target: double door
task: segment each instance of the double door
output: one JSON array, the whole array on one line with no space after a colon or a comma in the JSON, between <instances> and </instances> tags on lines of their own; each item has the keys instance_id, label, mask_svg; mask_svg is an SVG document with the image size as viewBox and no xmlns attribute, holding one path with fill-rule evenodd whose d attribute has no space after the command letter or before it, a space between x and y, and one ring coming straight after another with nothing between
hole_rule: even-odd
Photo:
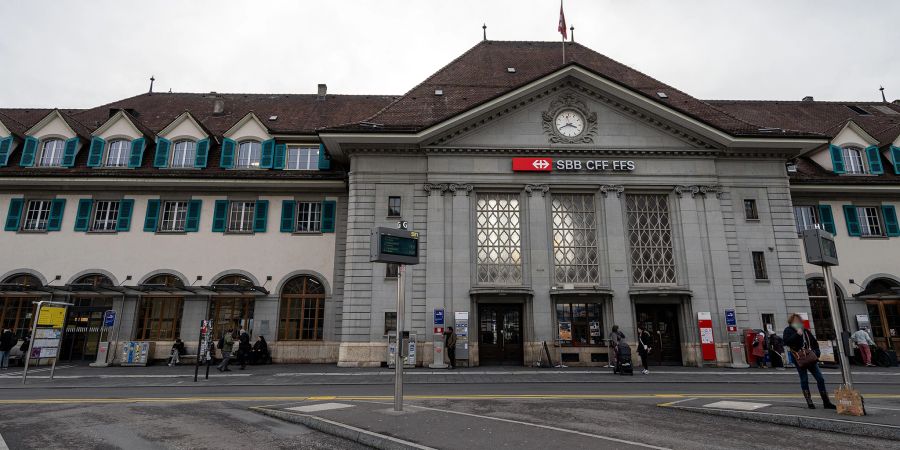
<instances>
[{"instance_id":1,"label":"double door","mask_svg":"<svg viewBox=\"0 0 900 450\"><path fill-rule=\"evenodd\" d=\"M101 336L101 332L106 333L107 329L103 325L103 316L108 307L80 307L76 306L69 309L60 349L60 359L68 361L93 360L96 358Z\"/></svg>"},{"instance_id":2,"label":"double door","mask_svg":"<svg viewBox=\"0 0 900 450\"><path fill-rule=\"evenodd\" d=\"M479 332L479 365L523 365L523 348L522 304L480 304L478 308Z\"/></svg>"},{"instance_id":3,"label":"double door","mask_svg":"<svg viewBox=\"0 0 900 450\"><path fill-rule=\"evenodd\" d=\"M636 306L636 315L638 324L642 324L651 335L653 349L648 359L650 363L661 365L682 365L678 315L678 305L658 304L642 304Z\"/></svg>"}]
</instances>

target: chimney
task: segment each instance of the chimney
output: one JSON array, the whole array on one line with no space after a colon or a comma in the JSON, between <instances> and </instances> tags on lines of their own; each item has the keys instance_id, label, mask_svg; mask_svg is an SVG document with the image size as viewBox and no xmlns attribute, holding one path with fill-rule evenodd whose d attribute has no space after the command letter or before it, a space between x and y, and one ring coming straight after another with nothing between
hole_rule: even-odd
<instances>
[{"instance_id":1,"label":"chimney","mask_svg":"<svg viewBox=\"0 0 900 450\"><path fill-rule=\"evenodd\" d=\"M812 102L814 101L814 97L812 96L806 96L801 100L804 102Z\"/></svg>"},{"instance_id":2,"label":"chimney","mask_svg":"<svg viewBox=\"0 0 900 450\"><path fill-rule=\"evenodd\" d=\"M325 99L327 92L327 85L323 83L319 83L317 87L317 92L318 100L325 100Z\"/></svg>"}]
</instances>

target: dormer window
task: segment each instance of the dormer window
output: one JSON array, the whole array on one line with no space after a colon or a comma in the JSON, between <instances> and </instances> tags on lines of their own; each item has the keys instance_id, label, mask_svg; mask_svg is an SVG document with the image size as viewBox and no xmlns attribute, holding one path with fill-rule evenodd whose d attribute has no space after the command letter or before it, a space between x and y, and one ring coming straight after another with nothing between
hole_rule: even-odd
<instances>
[{"instance_id":1,"label":"dormer window","mask_svg":"<svg viewBox=\"0 0 900 450\"><path fill-rule=\"evenodd\" d=\"M863 149L852 146L842 147L842 154L845 167L845 173L850 174L865 174L867 173L863 157Z\"/></svg>"},{"instance_id":2,"label":"dormer window","mask_svg":"<svg viewBox=\"0 0 900 450\"><path fill-rule=\"evenodd\" d=\"M285 170L318 170L319 152L319 146L287 146L287 150Z\"/></svg>"},{"instance_id":3,"label":"dormer window","mask_svg":"<svg viewBox=\"0 0 900 450\"><path fill-rule=\"evenodd\" d=\"M127 167L129 162L131 147L131 141L127 140L123 140L114 140L109 143L106 162L106 167Z\"/></svg>"},{"instance_id":4,"label":"dormer window","mask_svg":"<svg viewBox=\"0 0 900 450\"><path fill-rule=\"evenodd\" d=\"M170 167L175 168L190 168L194 167L196 155L196 142L189 140L182 140L174 143Z\"/></svg>"},{"instance_id":5,"label":"dormer window","mask_svg":"<svg viewBox=\"0 0 900 450\"><path fill-rule=\"evenodd\" d=\"M257 141L244 141L239 144L238 156L235 168L242 169L254 169L259 168L261 157L261 143Z\"/></svg>"},{"instance_id":6,"label":"dormer window","mask_svg":"<svg viewBox=\"0 0 900 450\"><path fill-rule=\"evenodd\" d=\"M41 156L39 160L39 166L44 167L61 167L65 145L65 141L58 139L49 139L44 141L41 152Z\"/></svg>"}]
</instances>

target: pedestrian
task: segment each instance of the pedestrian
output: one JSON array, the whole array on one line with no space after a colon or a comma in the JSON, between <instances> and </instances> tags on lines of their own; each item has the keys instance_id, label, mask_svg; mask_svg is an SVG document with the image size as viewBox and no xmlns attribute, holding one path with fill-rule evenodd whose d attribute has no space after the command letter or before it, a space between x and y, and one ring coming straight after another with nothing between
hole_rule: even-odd
<instances>
[{"instance_id":1,"label":"pedestrian","mask_svg":"<svg viewBox=\"0 0 900 450\"><path fill-rule=\"evenodd\" d=\"M264 336L260 335L257 338L257 342L253 345L251 353L251 364L267 364L270 359L270 356L268 346Z\"/></svg>"},{"instance_id":2,"label":"pedestrian","mask_svg":"<svg viewBox=\"0 0 900 450\"><path fill-rule=\"evenodd\" d=\"M871 347L875 347L875 343L865 328L861 328L852 334L850 338L856 345L860 352L865 366L870 367L875 367L872 363L872 358Z\"/></svg>"},{"instance_id":3,"label":"pedestrian","mask_svg":"<svg viewBox=\"0 0 900 450\"><path fill-rule=\"evenodd\" d=\"M3 329L2 333L0 333L0 370L8 370L10 352L15 345L17 340L13 332L9 329Z\"/></svg>"},{"instance_id":4,"label":"pedestrian","mask_svg":"<svg viewBox=\"0 0 900 450\"><path fill-rule=\"evenodd\" d=\"M765 361L768 350L765 333L763 331L759 331L754 340L752 344L752 353L755 358L757 368L766 368Z\"/></svg>"},{"instance_id":5,"label":"pedestrian","mask_svg":"<svg viewBox=\"0 0 900 450\"><path fill-rule=\"evenodd\" d=\"M216 368L221 372L232 371L228 368L231 359L234 342L233 329L228 329L219 342L218 346L222 353L222 362Z\"/></svg>"},{"instance_id":6,"label":"pedestrian","mask_svg":"<svg viewBox=\"0 0 900 450\"><path fill-rule=\"evenodd\" d=\"M452 327L447 327L444 333L445 341L445 347L449 362L449 369L456 369L456 348L457 338L454 332Z\"/></svg>"},{"instance_id":7,"label":"pedestrian","mask_svg":"<svg viewBox=\"0 0 900 450\"><path fill-rule=\"evenodd\" d=\"M803 325L803 320L799 314L793 313L788 320L788 324L783 333L784 344L792 351L803 394L809 409L815 409L809 388L808 376L811 372L815 380L825 409L837 409L829 400L824 378L818 364L818 359L820 352L818 343L810 331Z\"/></svg>"},{"instance_id":8,"label":"pedestrian","mask_svg":"<svg viewBox=\"0 0 900 450\"><path fill-rule=\"evenodd\" d=\"M637 325L638 339L638 346L637 351L641 360L642 369L641 373L645 375L650 373L647 361L652 348L650 345L651 341L651 336L649 332L645 330L642 325Z\"/></svg>"},{"instance_id":9,"label":"pedestrian","mask_svg":"<svg viewBox=\"0 0 900 450\"><path fill-rule=\"evenodd\" d=\"M774 331L768 336L769 354L769 358L773 368L777 370L784 370L784 343L780 336L779 336Z\"/></svg>"},{"instance_id":10,"label":"pedestrian","mask_svg":"<svg viewBox=\"0 0 900 450\"><path fill-rule=\"evenodd\" d=\"M245 370L252 348L250 341L250 337L248 333L242 328L239 333L238 342L238 361L241 365L240 370Z\"/></svg>"},{"instance_id":11,"label":"pedestrian","mask_svg":"<svg viewBox=\"0 0 900 450\"><path fill-rule=\"evenodd\" d=\"M180 357L186 353L186 349L184 343L180 338L176 338L176 342L172 345L170 354L169 365L170 367L180 363Z\"/></svg>"},{"instance_id":12,"label":"pedestrian","mask_svg":"<svg viewBox=\"0 0 900 450\"><path fill-rule=\"evenodd\" d=\"M610 368L616 368L616 354L618 347L619 342L625 338L624 333L620 332L618 325L613 325L610 332L608 341L609 349L609 359L608 357L609 364L605 367Z\"/></svg>"}]
</instances>

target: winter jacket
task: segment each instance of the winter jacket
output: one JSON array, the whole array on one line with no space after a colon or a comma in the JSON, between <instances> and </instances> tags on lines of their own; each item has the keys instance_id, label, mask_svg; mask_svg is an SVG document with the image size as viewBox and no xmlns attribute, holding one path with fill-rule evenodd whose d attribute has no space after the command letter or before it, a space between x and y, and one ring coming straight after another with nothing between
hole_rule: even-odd
<instances>
[{"instance_id":1,"label":"winter jacket","mask_svg":"<svg viewBox=\"0 0 900 450\"><path fill-rule=\"evenodd\" d=\"M645 356L649 353L648 351L650 347L651 337L650 333L645 330L639 334L638 339L638 346L637 351L639 355Z\"/></svg>"},{"instance_id":2,"label":"winter jacket","mask_svg":"<svg viewBox=\"0 0 900 450\"><path fill-rule=\"evenodd\" d=\"M252 347L251 348L250 338L249 334L245 332L239 336L239 351L249 353Z\"/></svg>"},{"instance_id":3,"label":"winter jacket","mask_svg":"<svg viewBox=\"0 0 900 450\"><path fill-rule=\"evenodd\" d=\"M231 334L226 333L223 338L222 343L220 350L224 353L231 353L233 349L234 343L234 339Z\"/></svg>"},{"instance_id":4,"label":"winter jacket","mask_svg":"<svg viewBox=\"0 0 900 450\"><path fill-rule=\"evenodd\" d=\"M794 351L798 351L804 346L804 334L809 342L810 349L814 351L816 355L820 356L820 351L818 343L812 333L807 329L802 329L802 333L797 331L793 327L789 326L784 329L783 336L784 344Z\"/></svg>"},{"instance_id":5,"label":"winter jacket","mask_svg":"<svg viewBox=\"0 0 900 450\"><path fill-rule=\"evenodd\" d=\"M0 336L0 351L7 352L11 350L15 345L17 341L14 334L8 330L3 332Z\"/></svg>"},{"instance_id":6,"label":"winter jacket","mask_svg":"<svg viewBox=\"0 0 900 450\"><path fill-rule=\"evenodd\" d=\"M767 351L766 340L764 334L757 334L752 345L752 354L757 357L765 357Z\"/></svg>"},{"instance_id":7,"label":"winter jacket","mask_svg":"<svg viewBox=\"0 0 900 450\"><path fill-rule=\"evenodd\" d=\"M457 342L457 338L455 334L456 333L447 333L445 336L445 344L447 348L455 348Z\"/></svg>"}]
</instances>

